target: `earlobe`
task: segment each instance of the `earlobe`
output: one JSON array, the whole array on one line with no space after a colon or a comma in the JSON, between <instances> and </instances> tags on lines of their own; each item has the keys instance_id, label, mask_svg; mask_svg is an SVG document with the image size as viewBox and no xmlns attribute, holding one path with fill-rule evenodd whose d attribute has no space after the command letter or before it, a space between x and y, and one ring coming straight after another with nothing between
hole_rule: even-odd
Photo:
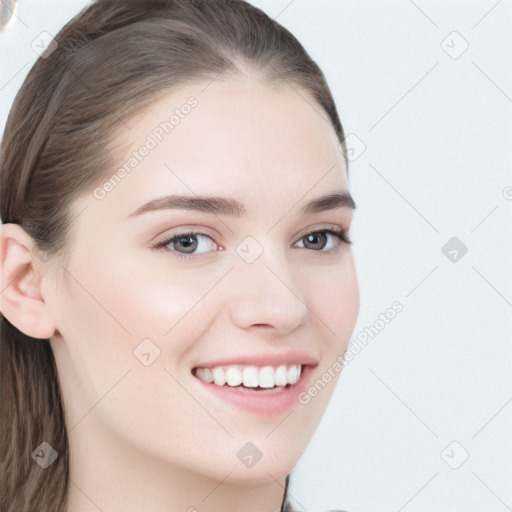
<instances>
[{"instance_id":1,"label":"earlobe","mask_svg":"<svg viewBox=\"0 0 512 512\"><path fill-rule=\"evenodd\" d=\"M20 225L9 223L0 225L0 310L2 314L12 325L25 334L33 338L48 339L56 332L54 321L42 294L41 285L44 265L36 256L34 241Z\"/></svg>"}]
</instances>

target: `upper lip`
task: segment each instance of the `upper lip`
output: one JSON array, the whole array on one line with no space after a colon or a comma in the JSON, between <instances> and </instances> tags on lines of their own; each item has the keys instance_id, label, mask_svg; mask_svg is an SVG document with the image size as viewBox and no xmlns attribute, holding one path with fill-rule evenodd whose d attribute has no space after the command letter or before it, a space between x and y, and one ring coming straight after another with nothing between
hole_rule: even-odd
<instances>
[{"instance_id":1,"label":"upper lip","mask_svg":"<svg viewBox=\"0 0 512 512\"><path fill-rule=\"evenodd\" d=\"M220 366L237 365L269 366L292 365L296 364L314 366L318 366L318 360L315 356L308 352L297 350L280 353L261 353L257 354L232 356L218 359L214 361L205 362L197 364L194 368L211 368Z\"/></svg>"}]
</instances>

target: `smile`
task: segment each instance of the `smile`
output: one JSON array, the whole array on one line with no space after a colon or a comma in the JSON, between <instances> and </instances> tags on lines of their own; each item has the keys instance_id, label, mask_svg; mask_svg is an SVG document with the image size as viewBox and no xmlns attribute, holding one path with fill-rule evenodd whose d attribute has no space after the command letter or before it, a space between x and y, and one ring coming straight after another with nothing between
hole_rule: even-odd
<instances>
[{"instance_id":1,"label":"smile","mask_svg":"<svg viewBox=\"0 0 512 512\"><path fill-rule=\"evenodd\" d=\"M263 356L259 358L253 357L251 363L240 361L221 361L208 365L204 364L196 367L191 372L199 386L200 393L204 394L202 403L211 402L229 414L240 409L261 417L273 417L288 413L293 408L300 404L298 397L308 386L318 362L314 357L302 357L303 363L297 363L297 357L276 357L277 361L268 361L269 357ZM287 362L281 359L296 359Z\"/></svg>"},{"instance_id":2,"label":"smile","mask_svg":"<svg viewBox=\"0 0 512 512\"><path fill-rule=\"evenodd\" d=\"M209 368L196 368L194 374L198 378L208 383L212 383L217 386L222 387L226 386L241 390L274 390L278 391L283 389L287 386L296 384L299 380L302 372L302 364L291 364L293 365L266 366L260 367L251 365L247 366L238 365L220 366Z\"/></svg>"}]
</instances>

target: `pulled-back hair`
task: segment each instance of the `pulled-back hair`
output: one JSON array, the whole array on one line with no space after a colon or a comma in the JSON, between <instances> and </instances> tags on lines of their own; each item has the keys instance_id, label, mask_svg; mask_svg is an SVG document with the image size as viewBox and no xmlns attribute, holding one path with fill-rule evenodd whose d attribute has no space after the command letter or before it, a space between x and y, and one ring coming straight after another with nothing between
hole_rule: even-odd
<instances>
[{"instance_id":1,"label":"pulled-back hair","mask_svg":"<svg viewBox=\"0 0 512 512\"><path fill-rule=\"evenodd\" d=\"M55 38L55 43L34 64L17 95L9 115L0 148L1 221L20 224L35 242L39 256L49 257L63 252L72 221L70 204L111 174L119 160L115 133L133 117L161 97L181 86L212 81L221 76L237 78L250 69L251 75L270 85L288 84L313 98L320 107L316 110L333 126L345 156L344 134L332 96L321 70L291 33L260 10L243 0L97 0L72 19ZM0 315L1 435L1 490L0 509L5 512L65 512L69 478L68 442L57 371L49 339L33 339L19 331L4 317ZM58 458L45 470L33 461L31 454L45 440L58 452Z\"/></svg>"}]
</instances>

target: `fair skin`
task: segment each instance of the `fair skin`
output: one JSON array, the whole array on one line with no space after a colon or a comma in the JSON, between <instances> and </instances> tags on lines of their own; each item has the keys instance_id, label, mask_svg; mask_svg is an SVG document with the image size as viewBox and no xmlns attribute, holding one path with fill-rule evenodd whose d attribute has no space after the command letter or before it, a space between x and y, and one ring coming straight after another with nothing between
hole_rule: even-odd
<instances>
[{"instance_id":1,"label":"fair skin","mask_svg":"<svg viewBox=\"0 0 512 512\"><path fill-rule=\"evenodd\" d=\"M31 238L17 225L2 226L2 312L19 330L37 338L50 338L62 389L70 447L69 512L218 512L279 512L286 476L293 469L315 431L332 394L339 374L308 404L294 402L266 413L242 407L211 391L210 386L193 375L192 369L223 359L261 357L292 357L312 363L296 385L308 389L346 349L359 313L359 290L351 247L325 231L333 227L349 230L354 210L347 205L302 215L301 207L318 197L349 192L346 170L334 131L314 99L283 84L276 89L255 80L216 81L203 91L205 85L184 87L168 94L128 123L132 130L120 129L119 140L127 150L123 163L172 112L194 95L199 104L119 183L100 200L88 193L73 203L74 220L65 258L45 263L33 255ZM166 209L128 216L147 201L171 194L232 198L243 204L246 214L239 216L182 209ZM186 245L175 243L156 250L152 245L178 233L186 233L198 230L196 254L187 259L177 257ZM249 235L264 249L250 264L235 249ZM249 468L236 455L248 442L256 446L262 457ZM133 352L148 337L151 341L142 352L160 350L159 357L146 367ZM257 251L257 245L246 245L243 250Z\"/></svg>"}]
</instances>

